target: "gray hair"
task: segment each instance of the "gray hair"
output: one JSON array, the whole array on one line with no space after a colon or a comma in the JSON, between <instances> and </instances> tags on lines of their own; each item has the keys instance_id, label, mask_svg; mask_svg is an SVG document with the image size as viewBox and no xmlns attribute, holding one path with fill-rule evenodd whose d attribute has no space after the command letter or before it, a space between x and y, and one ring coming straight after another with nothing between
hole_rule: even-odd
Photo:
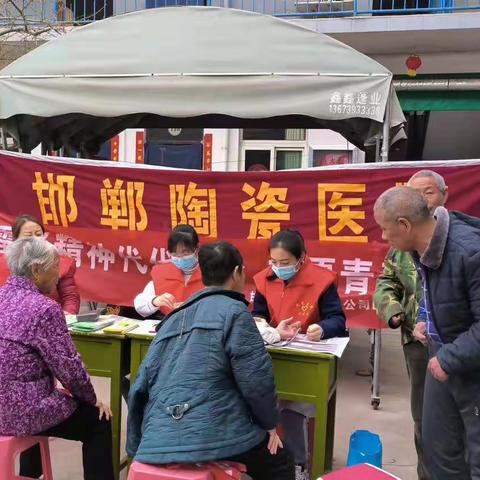
<instances>
[{"instance_id":1,"label":"gray hair","mask_svg":"<svg viewBox=\"0 0 480 480\"><path fill-rule=\"evenodd\" d=\"M446 185L444 177L439 174L435 171L426 169L427 170L422 170L417 172L408 180L407 185L411 187L412 180L420 178L433 178L438 188L441 193L446 193Z\"/></svg>"},{"instance_id":2,"label":"gray hair","mask_svg":"<svg viewBox=\"0 0 480 480\"><path fill-rule=\"evenodd\" d=\"M37 265L42 269L49 269L58 258L58 252L55 246L44 239L36 237L25 237L16 240L9 245L6 250L6 258L11 274L17 276L31 278L33 266Z\"/></svg>"},{"instance_id":3,"label":"gray hair","mask_svg":"<svg viewBox=\"0 0 480 480\"><path fill-rule=\"evenodd\" d=\"M375 203L374 210L381 209L384 211L388 221L397 222L401 217L407 220L412 224L422 223L432 217L427 204L421 193L410 187L401 186L403 187L393 187L382 193Z\"/></svg>"}]
</instances>

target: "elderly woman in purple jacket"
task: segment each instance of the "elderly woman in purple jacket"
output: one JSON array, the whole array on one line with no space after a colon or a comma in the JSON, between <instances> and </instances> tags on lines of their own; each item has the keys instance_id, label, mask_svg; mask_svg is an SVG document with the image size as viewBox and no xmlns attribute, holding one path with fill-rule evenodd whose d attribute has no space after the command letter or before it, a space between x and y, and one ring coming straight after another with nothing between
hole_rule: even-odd
<instances>
[{"instance_id":1,"label":"elderly woman in purple jacket","mask_svg":"<svg viewBox=\"0 0 480 480\"><path fill-rule=\"evenodd\" d=\"M114 478L111 453L112 449L110 417L111 413L108 407L98 401L88 375L70 337L62 310L59 304L46 296L56 287L59 273L59 256L54 246L42 239L31 237L17 240L8 247L6 257L12 275L0 290L0 435L17 436L42 435L81 441L83 445L84 480L110 480ZM35 459L36 453L29 450L21 462L22 475L29 474L26 459L29 455ZM65 393L55 388L56 377L72 395ZM41 472L36 472L32 478L40 476Z\"/></svg>"}]
</instances>

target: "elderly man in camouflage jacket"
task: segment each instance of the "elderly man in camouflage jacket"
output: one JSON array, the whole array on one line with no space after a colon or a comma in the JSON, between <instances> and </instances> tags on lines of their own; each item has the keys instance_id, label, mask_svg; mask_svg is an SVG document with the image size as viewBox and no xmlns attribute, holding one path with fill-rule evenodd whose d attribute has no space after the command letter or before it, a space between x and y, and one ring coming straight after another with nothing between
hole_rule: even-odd
<instances>
[{"instance_id":1,"label":"elderly man in camouflage jacket","mask_svg":"<svg viewBox=\"0 0 480 480\"><path fill-rule=\"evenodd\" d=\"M424 386L428 360L428 349L413 337L413 332L418 315L418 306L423 294L420 280L418 276L410 253L391 249L386 256L383 274L378 278L374 301L375 307L380 318L388 324L391 329L401 328L404 354L411 387L411 411L414 422L415 442L418 458L417 472L419 480L427 480L429 476L425 468L421 442L421 432ZM431 212L439 206L443 206L447 200L448 189L442 176L432 170L422 170L413 175L408 182L409 186L421 192L426 201Z\"/></svg>"}]
</instances>

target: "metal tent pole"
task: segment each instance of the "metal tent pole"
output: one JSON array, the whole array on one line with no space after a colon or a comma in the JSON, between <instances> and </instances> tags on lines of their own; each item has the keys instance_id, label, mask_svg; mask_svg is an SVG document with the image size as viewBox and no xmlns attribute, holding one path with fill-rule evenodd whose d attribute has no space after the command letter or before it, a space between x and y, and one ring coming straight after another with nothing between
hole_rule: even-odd
<instances>
[{"instance_id":1,"label":"metal tent pole","mask_svg":"<svg viewBox=\"0 0 480 480\"><path fill-rule=\"evenodd\" d=\"M371 331L371 348L373 348L373 374L372 385L371 404L374 409L378 409L380 402L380 377L381 355L381 329L377 329ZM380 159L383 162L388 162L388 158L390 143L391 111L392 96L393 92L392 87L390 87L389 96L387 100L383 126L382 144L381 148ZM376 161L378 161L378 145L379 139L377 139L377 144Z\"/></svg>"}]
</instances>

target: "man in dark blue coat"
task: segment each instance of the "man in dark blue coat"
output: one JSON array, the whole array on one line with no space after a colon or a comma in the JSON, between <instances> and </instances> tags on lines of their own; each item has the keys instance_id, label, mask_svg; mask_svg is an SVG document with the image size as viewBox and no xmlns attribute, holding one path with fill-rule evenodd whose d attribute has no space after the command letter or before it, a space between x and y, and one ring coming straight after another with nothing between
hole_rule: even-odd
<instances>
[{"instance_id":1,"label":"man in dark blue coat","mask_svg":"<svg viewBox=\"0 0 480 480\"><path fill-rule=\"evenodd\" d=\"M203 245L199 252L199 263L205 288L191 297L178 309L167 316L151 345L130 392L127 441L127 452L140 462L151 464L163 464L175 462L193 463L221 459L228 459L245 464L252 480L295 480L293 460L283 448L275 429L279 418L271 360L242 293L245 277L242 257L235 247L225 242Z\"/></svg>"},{"instance_id":2,"label":"man in dark blue coat","mask_svg":"<svg viewBox=\"0 0 480 480\"><path fill-rule=\"evenodd\" d=\"M432 216L422 195L409 187L395 187L383 193L376 202L374 210L375 219L382 230L383 239L399 250L411 252L421 279L425 298L424 321L417 323L414 333L417 339L429 345L429 363L425 386L422 429L427 468L432 480L480 480L480 219L456 212L449 213L445 208L439 207Z\"/></svg>"}]
</instances>

